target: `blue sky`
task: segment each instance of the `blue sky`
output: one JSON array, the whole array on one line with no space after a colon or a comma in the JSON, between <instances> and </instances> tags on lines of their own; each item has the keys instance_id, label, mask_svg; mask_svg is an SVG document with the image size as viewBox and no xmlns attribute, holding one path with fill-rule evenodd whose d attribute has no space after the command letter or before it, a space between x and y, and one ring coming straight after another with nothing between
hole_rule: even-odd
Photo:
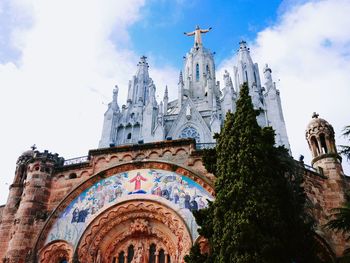
<instances>
[{"instance_id":1,"label":"blue sky","mask_svg":"<svg viewBox=\"0 0 350 263\"><path fill-rule=\"evenodd\" d=\"M184 31L192 31L197 24L204 28L213 27L212 31L203 37L204 45L216 53L216 79L222 82L222 73L226 69L232 74L238 42L242 39L248 40L254 62L258 63L261 70L267 62L272 69L273 78L281 94L282 105L292 151L295 159L304 154L306 163L310 162L311 158L304 132L313 112L317 112L334 126L337 144L348 143L341 135L343 127L349 124L348 109L350 94L350 0L271 0L267 1L239 0L231 1L187 0L62 0L58 1L38 0L0 0L0 117L1 123L0 136L2 171L0 178L0 203L4 203L7 197L7 189L13 178L16 160L20 154L35 143L41 151L47 149L52 152L56 152L67 159L88 154L89 149L96 148L101 135L103 115L111 99L114 85L119 85L119 106L125 103L128 82L136 71L136 65L140 56L145 55L149 57L150 73L157 87L158 103L163 96L165 85L169 86L170 99L176 99L178 74L182 66L182 56L193 46L193 38L182 35ZM350 165L344 160L345 172L350 175Z\"/></svg>"},{"instance_id":2,"label":"blue sky","mask_svg":"<svg viewBox=\"0 0 350 263\"><path fill-rule=\"evenodd\" d=\"M170 61L171 64L179 68L182 66L182 56L186 53L193 42L192 37L187 37L183 35L184 31L188 32L193 31L196 25L200 25L203 28L213 27L209 35L204 36L204 45L216 53L216 62L218 64L236 49L240 40L251 40L255 39L257 33L266 27L272 24L276 19L281 1L273 0L269 1L267 5L265 1L244 0L226 1L199 0L189 1L153 1L141 9L142 20L132 26L129 31L132 39L132 47L140 54L144 54L151 53L160 60L156 62L160 65L166 61Z\"/></svg>"}]
</instances>

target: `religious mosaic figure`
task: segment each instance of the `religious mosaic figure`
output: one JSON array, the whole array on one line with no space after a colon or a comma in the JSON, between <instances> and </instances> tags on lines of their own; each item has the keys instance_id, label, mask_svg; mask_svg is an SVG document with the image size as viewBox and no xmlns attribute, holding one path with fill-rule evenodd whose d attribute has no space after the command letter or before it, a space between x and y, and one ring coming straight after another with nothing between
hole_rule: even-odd
<instances>
[{"instance_id":1,"label":"religious mosaic figure","mask_svg":"<svg viewBox=\"0 0 350 263\"><path fill-rule=\"evenodd\" d=\"M147 181L147 179L145 178L138 172L136 176L129 181L130 183L134 183L135 181L135 186L134 190L137 191L141 189L141 181Z\"/></svg>"}]
</instances>

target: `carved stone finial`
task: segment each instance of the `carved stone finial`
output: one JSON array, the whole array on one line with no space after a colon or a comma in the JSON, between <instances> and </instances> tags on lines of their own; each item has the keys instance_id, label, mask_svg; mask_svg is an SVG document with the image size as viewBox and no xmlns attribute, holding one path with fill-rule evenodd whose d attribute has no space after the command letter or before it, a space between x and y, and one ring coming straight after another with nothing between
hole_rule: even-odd
<instances>
[{"instance_id":1,"label":"carved stone finial","mask_svg":"<svg viewBox=\"0 0 350 263\"><path fill-rule=\"evenodd\" d=\"M313 112L312 118L318 118L319 116L320 115L315 112Z\"/></svg>"},{"instance_id":2,"label":"carved stone finial","mask_svg":"<svg viewBox=\"0 0 350 263\"><path fill-rule=\"evenodd\" d=\"M34 151L35 150L37 149L36 144L33 144L30 148Z\"/></svg>"}]
</instances>

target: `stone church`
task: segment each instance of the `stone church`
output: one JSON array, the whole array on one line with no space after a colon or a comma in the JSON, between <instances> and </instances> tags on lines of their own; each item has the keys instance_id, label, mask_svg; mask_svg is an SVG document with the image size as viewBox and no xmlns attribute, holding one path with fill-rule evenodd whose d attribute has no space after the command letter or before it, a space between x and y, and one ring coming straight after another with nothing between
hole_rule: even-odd
<instances>
[{"instance_id":1,"label":"stone church","mask_svg":"<svg viewBox=\"0 0 350 263\"><path fill-rule=\"evenodd\" d=\"M23 153L17 160L15 174L6 204L0 207L0 258L3 263L22 263L26 262L59 263L75 262L88 263L171 263L184 262L184 257L196 241L205 248L205 240L198 235L196 223L192 212L206 207L209 200L215 199L214 186L215 176L206 170L202 161L203 148L215 146L214 134L220 131L225 115L229 111L234 112L240 85L244 82L248 82L254 107L260 110L257 120L261 126L272 126L276 131L276 143L290 149L278 91L271 77L271 69L267 66L263 69L264 81L262 86L258 66L253 61L246 43L242 41L239 46L233 79L225 71L223 87L216 79L213 53L203 46L201 35L211 30L197 28L185 35L194 36L194 45L184 58L184 67L179 76L177 100L169 100L167 88L162 101L157 102L155 97L156 87L149 75L146 57L141 57L136 73L129 83L126 104L120 108L117 101L118 87L113 90L113 99L105 113L99 149L90 150L86 156L68 160L47 151L40 152L34 148ZM335 262L335 257L340 255L346 246L342 236L326 230L322 227L329 218L330 210L341 205L344 200L344 193L350 186L342 170L341 159L336 150L333 127L315 113L306 130L306 138L313 158L311 166L298 162L304 170L306 191L312 207L312 212L316 220L317 238L325 249L327 262Z\"/></svg>"}]
</instances>

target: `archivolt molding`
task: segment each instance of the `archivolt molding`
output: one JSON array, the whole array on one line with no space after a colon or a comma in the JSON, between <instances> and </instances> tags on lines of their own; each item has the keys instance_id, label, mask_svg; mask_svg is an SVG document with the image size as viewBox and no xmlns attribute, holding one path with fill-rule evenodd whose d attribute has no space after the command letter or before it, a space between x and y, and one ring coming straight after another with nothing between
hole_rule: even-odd
<instances>
[{"instance_id":1,"label":"archivolt molding","mask_svg":"<svg viewBox=\"0 0 350 263\"><path fill-rule=\"evenodd\" d=\"M132 200L118 205L105 212L97 218L88 226L79 243L77 251L80 262L93 262L94 258L98 253L105 238L109 236L111 240L103 253L103 262L109 262L120 246L128 240L134 237L147 236L151 238L159 240L165 247L168 252L179 262L183 259L184 255L188 253L192 244L192 240L185 223L180 216L170 209L161 204L154 201L146 200ZM125 232L125 226L116 234L111 234L112 230L124 223L128 223L129 227ZM149 224L152 223L152 228Z\"/></svg>"},{"instance_id":2,"label":"archivolt molding","mask_svg":"<svg viewBox=\"0 0 350 263\"><path fill-rule=\"evenodd\" d=\"M40 263L44 263L61 262L59 261L65 259L70 263L72 262L73 253L73 249L71 245L64 241L57 241L50 244L49 244L40 251L39 256L39 261Z\"/></svg>"},{"instance_id":3,"label":"archivolt molding","mask_svg":"<svg viewBox=\"0 0 350 263\"><path fill-rule=\"evenodd\" d=\"M43 247L48 233L61 212L78 196L87 188L91 186L95 183L104 178L112 176L116 174L137 169L158 169L168 171L172 171L178 174L183 175L191 179L195 182L201 186L213 196L215 196L213 188L213 180L207 176L203 174L193 171L187 167L182 166L174 163L156 160L146 160L148 161L136 162L130 162L119 164L116 166L107 168L106 170L99 172L93 176L90 177L86 180L80 184L67 195L61 202L53 212L50 216L46 222L44 227L38 238L35 248L36 251L42 247Z\"/></svg>"}]
</instances>

